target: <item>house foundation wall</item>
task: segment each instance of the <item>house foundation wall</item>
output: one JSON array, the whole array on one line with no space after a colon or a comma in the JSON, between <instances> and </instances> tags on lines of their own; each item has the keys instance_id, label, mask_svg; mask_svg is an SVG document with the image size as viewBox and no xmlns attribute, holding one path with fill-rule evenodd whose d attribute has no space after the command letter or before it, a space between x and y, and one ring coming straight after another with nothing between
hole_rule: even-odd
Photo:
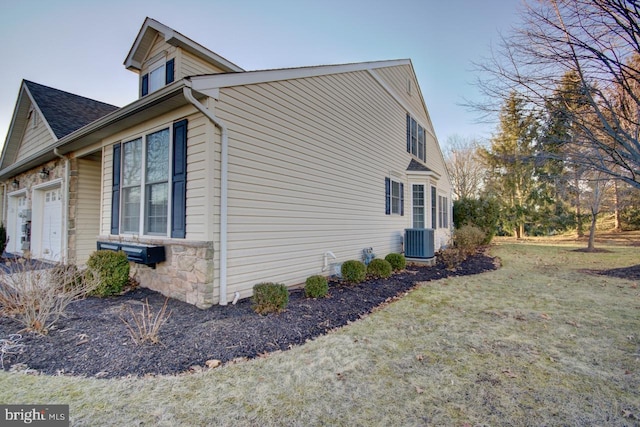
<instances>
[{"instance_id":1,"label":"house foundation wall","mask_svg":"<svg viewBox=\"0 0 640 427\"><path fill-rule=\"evenodd\" d=\"M165 249L165 261L157 264L154 268L144 265L131 262L131 270L130 274L141 286L159 292L168 297L177 299L194 305L205 310L218 302L219 296L214 287L214 277L213 242L192 242L184 241L178 242L173 240L139 239L132 240L122 239L115 239L103 236L98 240L132 244L163 245Z\"/></svg>"}]
</instances>

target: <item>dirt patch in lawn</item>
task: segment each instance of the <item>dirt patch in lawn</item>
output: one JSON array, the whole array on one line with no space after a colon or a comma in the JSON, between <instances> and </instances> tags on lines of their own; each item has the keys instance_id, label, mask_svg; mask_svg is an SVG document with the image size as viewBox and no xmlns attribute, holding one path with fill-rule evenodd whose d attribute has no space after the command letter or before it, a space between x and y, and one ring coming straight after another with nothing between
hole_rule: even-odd
<instances>
[{"instance_id":1,"label":"dirt patch in lawn","mask_svg":"<svg viewBox=\"0 0 640 427\"><path fill-rule=\"evenodd\" d=\"M495 269L497 264L494 259L484 254L479 254L468 259L455 271L450 271L441 266L412 266L386 280L369 280L356 286L348 286L335 282L330 282L329 297L320 299L306 299L303 290L291 290L289 306L281 314L259 315L252 310L250 300L241 300L236 305L216 306L203 310L177 300L169 299L167 309L170 316L159 332L160 344L136 344L132 339L122 318L131 319L131 312L140 313L146 300L155 314L165 303L165 296L144 288L139 288L118 297L101 299L93 297L71 303L66 314L46 336L23 332L21 354L4 354L4 370L20 370L29 369L49 375L79 375L106 378L136 375L174 374L204 368L207 360L218 360L223 363L241 358L254 358L273 351L285 350L363 317L382 304L410 290L416 283L444 278L448 276L475 274ZM12 318L2 317L0 321L0 339L21 330L21 325Z\"/></svg>"},{"instance_id":2,"label":"dirt patch in lawn","mask_svg":"<svg viewBox=\"0 0 640 427\"><path fill-rule=\"evenodd\" d=\"M640 264L632 266L621 268L617 268L605 270L583 270L586 272L593 274L603 275L615 277L624 279L633 280L640 280Z\"/></svg>"}]
</instances>

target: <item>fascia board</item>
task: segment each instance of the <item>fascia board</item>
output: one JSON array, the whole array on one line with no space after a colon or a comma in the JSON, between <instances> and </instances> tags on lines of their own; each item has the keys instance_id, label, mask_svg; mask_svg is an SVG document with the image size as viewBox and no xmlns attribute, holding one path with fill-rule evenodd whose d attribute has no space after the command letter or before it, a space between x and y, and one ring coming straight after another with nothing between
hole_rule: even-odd
<instances>
[{"instance_id":1,"label":"fascia board","mask_svg":"<svg viewBox=\"0 0 640 427\"><path fill-rule=\"evenodd\" d=\"M396 60L334 65L281 69L255 71L239 73L218 74L188 77L192 83L193 89L204 93L208 90L221 88L287 80L321 76L334 74L368 70L399 65L406 65L410 63L408 59Z\"/></svg>"},{"instance_id":2,"label":"fascia board","mask_svg":"<svg viewBox=\"0 0 640 427\"><path fill-rule=\"evenodd\" d=\"M54 158L53 152L54 148L59 150L60 154L66 154L74 150L67 147L83 142L82 139L89 137L94 133L99 131L109 126L117 125L118 122L133 117L150 107L160 104L165 100L182 93L182 89L185 85L185 80L179 80L171 84L106 115L96 121L92 122L64 137L59 140L54 144L45 148L34 154L1 170L0 171L0 180L5 179L16 174L32 168Z\"/></svg>"}]
</instances>

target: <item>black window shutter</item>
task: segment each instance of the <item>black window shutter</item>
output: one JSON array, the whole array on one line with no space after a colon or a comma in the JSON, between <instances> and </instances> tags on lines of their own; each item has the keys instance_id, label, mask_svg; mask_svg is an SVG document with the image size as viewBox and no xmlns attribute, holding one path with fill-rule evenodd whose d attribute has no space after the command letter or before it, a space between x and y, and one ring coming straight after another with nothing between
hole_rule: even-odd
<instances>
[{"instance_id":1,"label":"black window shutter","mask_svg":"<svg viewBox=\"0 0 640 427\"><path fill-rule=\"evenodd\" d=\"M186 178L187 172L187 120L185 119L173 124L173 148L172 171L172 185L171 238L186 238L186 186L187 182Z\"/></svg>"},{"instance_id":2,"label":"black window shutter","mask_svg":"<svg viewBox=\"0 0 640 427\"><path fill-rule=\"evenodd\" d=\"M115 235L119 234L119 219L120 197L121 160L121 144L118 143L113 146L113 162L112 185L111 223L111 234Z\"/></svg>"},{"instance_id":3,"label":"black window shutter","mask_svg":"<svg viewBox=\"0 0 640 427\"><path fill-rule=\"evenodd\" d=\"M411 153L411 119L409 115L407 113L406 120L406 125L407 145L407 152Z\"/></svg>"},{"instance_id":4,"label":"black window shutter","mask_svg":"<svg viewBox=\"0 0 640 427\"><path fill-rule=\"evenodd\" d=\"M165 84L169 84L173 82L174 80L174 59L171 59L166 62L166 66L165 69L166 71L165 76Z\"/></svg>"},{"instance_id":5,"label":"black window shutter","mask_svg":"<svg viewBox=\"0 0 640 427\"><path fill-rule=\"evenodd\" d=\"M404 185L403 183L399 183L400 191L400 215L403 216L404 214Z\"/></svg>"},{"instance_id":6,"label":"black window shutter","mask_svg":"<svg viewBox=\"0 0 640 427\"><path fill-rule=\"evenodd\" d=\"M385 178L385 214L390 216L391 212L391 183L390 178L386 177Z\"/></svg>"},{"instance_id":7,"label":"black window shutter","mask_svg":"<svg viewBox=\"0 0 640 427\"><path fill-rule=\"evenodd\" d=\"M148 94L148 74L146 74L142 76L141 92L141 96L144 96Z\"/></svg>"}]
</instances>

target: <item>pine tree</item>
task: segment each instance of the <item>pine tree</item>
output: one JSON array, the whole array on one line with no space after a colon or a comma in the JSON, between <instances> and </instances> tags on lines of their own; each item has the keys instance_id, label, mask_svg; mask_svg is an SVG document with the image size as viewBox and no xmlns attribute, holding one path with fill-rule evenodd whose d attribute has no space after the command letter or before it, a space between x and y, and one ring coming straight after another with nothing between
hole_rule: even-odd
<instances>
[{"instance_id":1,"label":"pine tree","mask_svg":"<svg viewBox=\"0 0 640 427\"><path fill-rule=\"evenodd\" d=\"M535 213L538 199L537 184L535 177L535 145L538 129L538 122L533 114L526 112L524 101L516 93L512 93L510 97L505 101L501 110L497 134L492 138L490 148L479 150L486 165L488 173L486 185L487 192L498 199L502 205L501 214L501 220L505 229L514 233L516 238L522 238L525 233L525 226Z\"/></svg>"}]
</instances>

